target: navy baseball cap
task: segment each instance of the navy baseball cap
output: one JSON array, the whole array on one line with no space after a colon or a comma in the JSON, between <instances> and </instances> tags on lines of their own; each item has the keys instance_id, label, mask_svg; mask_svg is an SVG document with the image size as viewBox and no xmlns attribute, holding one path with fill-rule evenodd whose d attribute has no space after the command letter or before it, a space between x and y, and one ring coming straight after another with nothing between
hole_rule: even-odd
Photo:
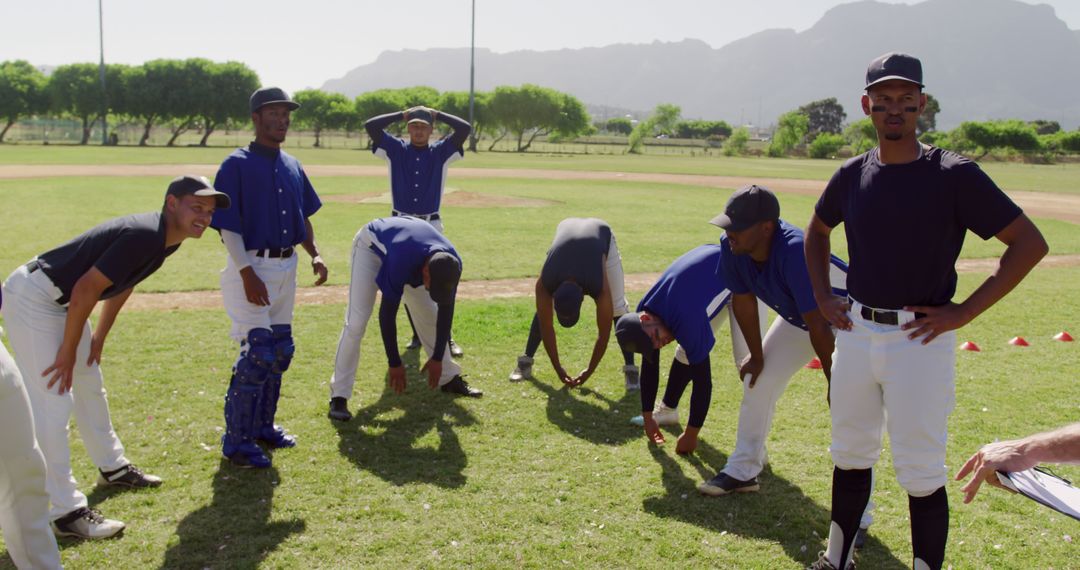
<instances>
[{"instance_id":1,"label":"navy baseball cap","mask_svg":"<svg viewBox=\"0 0 1080 570\"><path fill-rule=\"evenodd\" d=\"M568 281L562 283L555 291L553 295L553 303L556 315L560 325L567 328L572 326L577 323L580 313L580 309L584 296L583 290L578 284Z\"/></svg>"},{"instance_id":2,"label":"navy baseball cap","mask_svg":"<svg viewBox=\"0 0 1080 570\"><path fill-rule=\"evenodd\" d=\"M277 87L266 87L257 90L252 94L249 100L250 108L251 113L255 113L260 108L268 104L283 103L287 105L290 111L298 109L300 105L291 99L286 91Z\"/></svg>"},{"instance_id":3,"label":"navy baseball cap","mask_svg":"<svg viewBox=\"0 0 1080 570\"><path fill-rule=\"evenodd\" d=\"M737 231L742 231L760 222L778 220L780 215L780 208L778 200L772 192L763 186L749 185L741 188L731 195L727 203L724 212L712 219L710 223L726 230Z\"/></svg>"},{"instance_id":4,"label":"navy baseball cap","mask_svg":"<svg viewBox=\"0 0 1080 570\"><path fill-rule=\"evenodd\" d=\"M617 319L615 326L615 333L619 345L622 350L643 354L643 358L652 362L655 355L659 353L653 345L653 341L645 331L640 320L640 313L632 312L623 315Z\"/></svg>"},{"instance_id":5,"label":"navy baseball cap","mask_svg":"<svg viewBox=\"0 0 1080 570\"><path fill-rule=\"evenodd\" d=\"M228 209L231 205L231 199L227 194L217 191L205 176L185 175L176 178L169 184L166 195L170 195L180 198L187 195L193 195L202 197L211 196L215 198L215 207L218 209Z\"/></svg>"},{"instance_id":6,"label":"navy baseball cap","mask_svg":"<svg viewBox=\"0 0 1080 570\"><path fill-rule=\"evenodd\" d=\"M433 116L431 112L424 108L409 111L409 117L408 124L416 122L422 123L431 126L433 123Z\"/></svg>"},{"instance_id":7,"label":"navy baseball cap","mask_svg":"<svg viewBox=\"0 0 1080 570\"><path fill-rule=\"evenodd\" d=\"M908 54L892 52L881 55L873 60L868 67L866 73L866 90L876 84L894 79L906 81L917 84L920 88L924 88L922 66L920 60Z\"/></svg>"},{"instance_id":8,"label":"navy baseball cap","mask_svg":"<svg viewBox=\"0 0 1080 570\"><path fill-rule=\"evenodd\" d=\"M450 303L454 300L461 273L461 265L458 259L448 252L437 252L428 259L428 269L430 277L429 293L432 300L437 304L441 305Z\"/></svg>"}]
</instances>

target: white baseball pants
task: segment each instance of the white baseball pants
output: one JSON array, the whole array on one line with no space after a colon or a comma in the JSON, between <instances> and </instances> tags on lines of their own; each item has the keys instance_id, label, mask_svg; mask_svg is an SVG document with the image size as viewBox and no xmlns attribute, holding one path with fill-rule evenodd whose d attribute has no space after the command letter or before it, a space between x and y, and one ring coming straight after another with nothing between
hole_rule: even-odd
<instances>
[{"instance_id":1,"label":"white baseball pants","mask_svg":"<svg viewBox=\"0 0 1080 570\"><path fill-rule=\"evenodd\" d=\"M382 265L381 259L371 248L381 246L365 225L356 235L353 241L349 295L344 324L337 349L334 372L330 381L330 397L351 398L360 357L361 342L374 309L377 290L375 279ZM438 308L425 288L405 286L402 300L409 311L417 334L429 359L434 352ZM453 360L447 347L444 351L442 362L443 366L439 384L444 385L461 373L460 365Z\"/></svg>"},{"instance_id":2,"label":"white baseball pants","mask_svg":"<svg viewBox=\"0 0 1080 570\"><path fill-rule=\"evenodd\" d=\"M85 323L83 333L77 350L71 391L62 395L58 394L58 387L47 388L48 378L41 375L54 361L63 337L68 309L54 302L60 293L42 270L29 273L24 265L17 269L4 284L2 310L9 339L30 400L36 437L46 462L46 486L51 503L50 518L54 520L76 509L87 506L86 496L78 490L71 468L68 426L73 411L86 449L94 464L101 470L111 471L127 465L123 447L112 426L102 375L98 364L86 365L90 353L91 333L89 322Z\"/></svg>"},{"instance_id":3,"label":"white baseball pants","mask_svg":"<svg viewBox=\"0 0 1080 570\"><path fill-rule=\"evenodd\" d=\"M238 342L246 341L248 333L253 328L271 329L271 325L288 324L292 323L297 283L296 271L298 260L298 252L287 258L270 258L255 256L256 250L248 250L250 264L257 276L264 282L270 299L270 305L264 307L248 302L244 289L243 282L232 256L227 256L227 266L221 271L220 281L225 309L232 322L230 336Z\"/></svg>"}]
</instances>

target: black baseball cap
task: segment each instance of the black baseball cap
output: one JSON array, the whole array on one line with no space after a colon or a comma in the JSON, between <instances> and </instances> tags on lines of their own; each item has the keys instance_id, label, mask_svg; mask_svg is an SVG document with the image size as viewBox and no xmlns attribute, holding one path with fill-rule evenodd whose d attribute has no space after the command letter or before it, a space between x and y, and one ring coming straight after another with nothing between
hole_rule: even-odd
<instances>
[{"instance_id":1,"label":"black baseball cap","mask_svg":"<svg viewBox=\"0 0 1080 570\"><path fill-rule=\"evenodd\" d=\"M568 281L562 283L555 291L553 295L553 303L555 312L560 325L567 328L576 324L579 319L581 305L583 301L584 295L582 288L577 284L573 282Z\"/></svg>"},{"instance_id":2,"label":"black baseball cap","mask_svg":"<svg viewBox=\"0 0 1080 570\"><path fill-rule=\"evenodd\" d=\"M433 116L431 112L423 107L409 112L409 117L408 124L416 122L423 123L429 126L433 124Z\"/></svg>"},{"instance_id":3,"label":"black baseball cap","mask_svg":"<svg viewBox=\"0 0 1080 570\"><path fill-rule=\"evenodd\" d=\"M643 354L643 358L652 362L655 355L659 353L653 345L653 341L645 331L640 320L640 313L632 312L623 315L617 319L615 326L615 333L620 349Z\"/></svg>"},{"instance_id":4,"label":"black baseball cap","mask_svg":"<svg viewBox=\"0 0 1080 570\"><path fill-rule=\"evenodd\" d=\"M437 304L441 305L450 303L454 300L461 273L461 265L459 259L447 252L437 252L428 259L428 269L430 277L429 293L432 300Z\"/></svg>"},{"instance_id":5,"label":"black baseball cap","mask_svg":"<svg viewBox=\"0 0 1080 570\"><path fill-rule=\"evenodd\" d=\"M296 110L301 106L291 99L287 92L280 88L276 87L265 87L255 91L251 96L249 101L251 113L255 113L260 108L268 104L283 103L287 105L290 110Z\"/></svg>"},{"instance_id":6,"label":"black baseball cap","mask_svg":"<svg viewBox=\"0 0 1080 570\"><path fill-rule=\"evenodd\" d=\"M891 52L882 55L873 60L868 67L866 73L866 90L876 84L894 79L906 81L917 84L920 88L924 88L922 66L920 60L911 55L895 52Z\"/></svg>"},{"instance_id":7,"label":"black baseball cap","mask_svg":"<svg viewBox=\"0 0 1080 570\"><path fill-rule=\"evenodd\" d=\"M228 209L231 205L231 199L227 194L217 191L205 176L184 175L176 178L169 184L166 195L170 195L180 198L187 195L193 195L202 197L207 196L213 196L215 199L215 207L218 209Z\"/></svg>"},{"instance_id":8,"label":"black baseball cap","mask_svg":"<svg viewBox=\"0 0 1080 570\"><path fill-rule=\"evenodd\" d=\"M749 185L741 188L731 195L727 203L724 212L712 219L710 223L726 230L741 231L746 229L759 222L779 220L780 208L778 200L772 192L763 186L755 185Z\"/></svg>"}]
</instances>

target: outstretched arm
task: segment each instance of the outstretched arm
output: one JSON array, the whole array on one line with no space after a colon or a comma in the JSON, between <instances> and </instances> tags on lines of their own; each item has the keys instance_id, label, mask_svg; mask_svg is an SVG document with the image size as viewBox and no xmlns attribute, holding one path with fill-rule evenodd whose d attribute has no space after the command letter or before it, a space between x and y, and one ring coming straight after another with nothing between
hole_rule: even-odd
<instances>
[{"instance_id":1,"label":"outstretched arm","mask_svg":"<svg viewBox=\"0 0 1080 570\"><path fill-rule=\"evenodd\" d=\"M559 379L565 383L569 383L573 381L563 368L559 359L557 343L553 322L554 317L553 300L551 295L543 286L542 281L538 278L535 285L536 313L540 324L541 336L545 350Z\"/></svg>"},{"instance_id":2,"label":"outstretched arm","mask_svg":"<svg viewBox=\"0 0 1080 570\"><path fill-rule=\"evenodd\" d=\"M77 349L80 342L84 326L103 291L112 285L112 281L95 267L91 267L75 284L72 290L66 318L62 342L57 351L54 363L41 373L42 377L50 377L46 387L51 388L59 382L58 393L63 394L71 389Z\"/></svg>"},{"instance_id":3,"label":"outstretched arm","mask_svg":"<svg viewBox=\"0 0 1080 570\"><path fill-rule=\"evenodd\" d=\"M406 384L406 374L397 345L397 331L396 320L400 299L390 299L383 293L379 311L379 318L380 330L388 363L390 384L396 393L404 392Z\"/></svg>"},{"instance_id":4,"label":"outstretched arm","mask_svg":"<svg viewBox=\"0 0 1080 570\"><path fill-rule=\"evenodd\" d=\"M970 503L984 481L994 486L1004 488L998 480L996 475L997 471L1012 472L1027 470L1041 462L1062 463L1080 463L1080 422L1053 431L1032 435L1021 439L992 443L984 446L968 460L956 475L955 480L962 480L970 473L974 473L973 478L961 489L965 494L964 503Z\"/></svg>"},{"instance_id":5,"label":"outstretched arm","mask_svg":"<svg viewBox=\"0 0 1080 570\"><path fill-rule=\"evenodd\" d=\"M596 314L598 335L593 350L588 368L573 380L572 387L582 384L595 372L605 353L609 343L611 330L613 323L613 308L609 284L606 272L604 272L602 289L596 301Z\"/></svg>"},{"instance_id":6,"label":"outstretched arm","mask_svg":"<svg viewBox=\"0 0 1080 570\"><path fill-rule=\"evenodd\" d=\"M746 360L740 364L739 376L741 381L747 374L751 376L748 387L753 388L764 366L761 333L757 304L758 300L753 293L732 294L732 311L749 350L749 354Z\"/></svg>"}]
</instances>

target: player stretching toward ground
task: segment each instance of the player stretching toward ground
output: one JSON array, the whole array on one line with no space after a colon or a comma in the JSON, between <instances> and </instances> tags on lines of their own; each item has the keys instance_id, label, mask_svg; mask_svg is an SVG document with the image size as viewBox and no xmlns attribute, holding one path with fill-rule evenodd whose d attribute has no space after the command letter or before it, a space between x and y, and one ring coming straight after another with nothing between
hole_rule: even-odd
<instances>
[{"instance_id":1,"label":"player stretching toward ground","mask_svg":"<svg viewBox=\"0 0 1080 570\"><path fill-rule=\"evenodd\" d=\"M871 469L880 456L883 429L888 428L897 480L908 493L914 568L938 569L943 566L949 523L945 465L948 417L954 406L956 329L967 324L1011 291L1047 252L1047 245L1038 229L972 160L916 140L916 121L926 106L921 62L910 55L891 53L876 58L868 67L862 109L871 119L878 135L879 146L846 162L832 177L816 206L805 239L806 261L820 311L838 329L832 373L832 458L834 463L831 524L827 549L812 568L848 568L858 521L870 494ZM1007 246L994 273L962 303L953 303L957 279L955 265L968 229L984 239L995 237ZM848 298L833 296L829 275L830 233L843 221L849 249Z\"/></svg>"}]
</instances>

